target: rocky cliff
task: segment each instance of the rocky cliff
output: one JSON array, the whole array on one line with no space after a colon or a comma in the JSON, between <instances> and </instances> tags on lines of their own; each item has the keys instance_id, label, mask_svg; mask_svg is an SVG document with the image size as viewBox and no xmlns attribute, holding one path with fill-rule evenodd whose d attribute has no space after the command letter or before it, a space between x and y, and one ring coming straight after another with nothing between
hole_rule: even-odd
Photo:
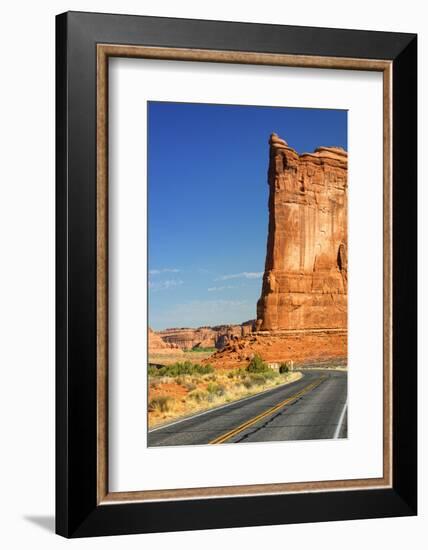
<instances>
[{"instance_id":1,"label":"rocky cliff","mask_svg":"<svg viewBox=\"0 0 428 550\"><path fill-rule=\"evenodd\" d=\"M298 363L346 360L347 354L347 151L337 147L319 147L314 152L300 155L275 133L270 138L268 179L269 191L269 219L266 260L261 295L257 305L257 319L253 332L241 338L231 339L222 350L205 360L217 368L245 367L256 353L269 362L291 361Z\"/></svg>"},{"instance_id":2,"label":"rocky cliff","mask_svg":"<svg viewBox=\"0 0 428 550\"><path fill-rule=\"evenodd\" d=\"M239 325L223 325L210 327L188 328L169 328L156 333L166 343L172 344L181 349L191 349L196 347L205 348L214 348L221 349L227 345L233 338L239 338L251 333L253 327L255 322L252 320Z\"/></svg>"},{"instance_id":3,"label":"rocky cliff","mask_svg":"<svg viewBox=\"0 0 428 550\"><path fill-rule=\"evenodd\" d=\"M172 343L165 342L156 332L149 328L148 331L148 347L149 353L164 354L172 354L176 355L184 352L176 345Z\"/></svg>"},{"instance_id":4,"label":"rocky cliff","mask_svg":"<svg viewBox=\"0 0 428 550\"><path fill-rule=\"evenodd\" d=\"M270 138L268 181L269 189L269 220L266 261L261 296L257 305L257 330L346 329L347 323L347 151L337 147L319 147L314 152L300 155L275 133Z\"/></svg>"}]
</instances>

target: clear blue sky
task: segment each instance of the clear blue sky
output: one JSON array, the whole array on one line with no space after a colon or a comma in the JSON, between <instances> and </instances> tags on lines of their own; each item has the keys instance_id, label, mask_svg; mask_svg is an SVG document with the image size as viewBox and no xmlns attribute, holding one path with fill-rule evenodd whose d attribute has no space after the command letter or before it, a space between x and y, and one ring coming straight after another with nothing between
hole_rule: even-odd
<instances>
[{"instance_id":1,"label":"clear blue sky","mask_svg":"<svg viewBox=\"0 0 428 550\"><path fill-rule=\"evenodd\" d=\"M149 325L155 329L170 327L193 327L226 323L238 323L255 318L265 260L268 220L268 195L267 174L269 151L268 138L274 131L300 153L313 151L318 146L341 146L347 149L347 111L333 110L148 102L148 141Z\"/></svg>"}]
</instances>

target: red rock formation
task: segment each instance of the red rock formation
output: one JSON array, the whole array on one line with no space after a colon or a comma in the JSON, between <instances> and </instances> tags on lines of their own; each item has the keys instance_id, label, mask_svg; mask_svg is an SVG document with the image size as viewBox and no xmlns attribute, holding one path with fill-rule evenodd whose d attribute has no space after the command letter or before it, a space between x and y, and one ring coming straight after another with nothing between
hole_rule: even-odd
<instances>
[{"instance_id":1,"label":"red rock formation","mask_svg":"<svg viewBox=\"0 0 428 550\"><path fill-rule=\"evenodd\" d=\"M168 343L163 340L156 332L149 328L148 331L148 349L149 353L154 354L172 354L176 355L184 352L174 344Z\"/></svg>"},{"instance_id":2,"label":"red rock formation","mask_svg":"<svg viewBox=\"0 0 428 550\"><path fill-rule=\"evenodd\" d=\"M341 363L346 360L347 340L347 330L329 329L319 330L266 331L253 333L242 338L231 341L224 349L217 352L203 362L220 369L227 369L240 367L245 368L256 353L265 361L271 363L279 363L287 361L292 361L298 365L309 363L319 363L324 361Z\"/></svg>"},{"instance_id":3,"label":"red rock formation","mask_svg":"<svg viewBox=\"0 0 428 550\"><path fill-rule=\"evenodd\" d=\"M213 348L222 349L228 342L234 338L239 338L251 333L255 321L248 321L240 325L223 325L210 327L188 328L169 328L157 333L164 341L173 344L182 349L191 349L196 347L205 348Z\"/></svg>"},{"instance_id":4,"label":"red rock formation","mask_svg":"<svg viewBox=\"0 0 428 550\"><path fill-rule=\"evenodd\" d=\"M214 331L215 329L217 333L215 344L215 347L219 350L223 349L230 342L238 338L244 337L249 334L251 334L255 325L255 321L251 320L241 324L242 325L228 325L213 327Z\"/></svg>"},{"instance_id":5,"label":"red rock formation","mask_svg":"<svg viewBox=\"0 0 428 550\"><path fill-rule=\"evenodd\" d=\"M214 338L215 334L210 327L197 328L199 329L187 328L170 328L160 331L157 333L164 341L175 345L181 349L191 349L196 346L203 347L214 347Z\"/></svg>"},{"instance_id":6,"label":"red rock formation","mask_svg":"<svg viewBox=\"0 0 428 550\"><path fill-rule=\"evenodd\" d=\"M257 328L262 330L325 329L346 329L347 325L347 152L339 147L318 147L315 152L300 155L275 133L270 136L270 156L268 182L270 188L269 205L269 225L266 260L262 291L257 307Z\"/></svg>"},{"instance_id":7,"label":"red rock formation","mask_svg":"<svg viewBox=\"0 0 428 550\"><path fill-rule=\"evenodd\" d=\"M318 147L315 152L300 155L275 133L270 136L270 155L268 182L270 190L269 203L269 225L265 269L261 296L257 305L257 319L254 332L242 338L231 341L221 350L205 361L218 368L245 367L254 354L259 354L265 361L272 362L292 361L298 363L345 360L347 356L347 152L338 147Z\"/></svg>"}]
</instances>

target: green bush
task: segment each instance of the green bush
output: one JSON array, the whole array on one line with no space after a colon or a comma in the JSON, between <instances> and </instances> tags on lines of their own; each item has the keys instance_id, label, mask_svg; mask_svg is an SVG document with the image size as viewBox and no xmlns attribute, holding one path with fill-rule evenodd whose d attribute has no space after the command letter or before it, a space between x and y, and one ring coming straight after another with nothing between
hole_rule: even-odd
<instances>
[{"instance_id":1,"label":"green bush","mask_svg":"<svg viewBox=\"0 0 428 550\"><path fill-rule=\"evenodd\" d=\"M264 376L266 380L270 380L275 378L279 376L279 374L276 370L270 369L262 374L264 375Z\"/></svg>"},{"instance_id":2,"label":"green bush","mask_svg":"<svg viewBox=\"0 0 428 550\"><path fill-rule=\"evenodd\" d=\"M150 366L148 368L148 375L151 376L158 376L158 371L160 370L156 367Z\"/></svg>"},{"instance_id":3,"label":"green bush","mask_svg":"<svg viewBox=\"0 0 428 550\"><path fill-rule=\"evenodd\" d=\"M292 361L287 361L280 364L279 369L280 374L288 373L291 369L292 363Z\"/></svg>"},{"instance_id":4,"label":"green bush","mask_svg":"<svg viewBox=\"0 0 428 550\"><path fill-rule=\"evenodd\" d=\"M159 368L153 367L149 367L148 372L150 376L157 376L176 377L186 375L192 375L196 374L203 375L211 373L215 370L211 365L204 365L193 363L189 361L179 362L166 366Z\"/></svg>"},{"instance_id":5,"label":"green bush","mask_svg":"<svg viewBox=\"0 0 428 550\"><path fill-rule=\"evenodd\" d=\"M258 373L262 373L272 369L269 368L269 367L263 360L259 355L255 355L251 360L248 365L246 370L249 372Z\"/></svg>"}]
</instances>

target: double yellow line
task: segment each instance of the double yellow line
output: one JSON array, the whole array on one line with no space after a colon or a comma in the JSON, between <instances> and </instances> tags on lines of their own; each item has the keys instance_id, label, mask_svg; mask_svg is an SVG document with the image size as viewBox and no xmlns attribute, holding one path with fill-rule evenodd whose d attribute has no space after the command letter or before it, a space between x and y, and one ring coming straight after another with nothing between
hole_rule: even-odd
<instances>
[{"instance_id":1,"label":"double yellow line","mask_svg":"<svg viewBox=\"0 0 428 550\"><path fill-rule=\"evenodd\" d=\"M325 375L318 380L307 385L302 390L281 402L233 429L217 437L209 442L209 444L221 444L255 424L266 417L278 411L285 406L295 401L307 393L319 386L326 377Z\"/></svg>"}]
</instances>

